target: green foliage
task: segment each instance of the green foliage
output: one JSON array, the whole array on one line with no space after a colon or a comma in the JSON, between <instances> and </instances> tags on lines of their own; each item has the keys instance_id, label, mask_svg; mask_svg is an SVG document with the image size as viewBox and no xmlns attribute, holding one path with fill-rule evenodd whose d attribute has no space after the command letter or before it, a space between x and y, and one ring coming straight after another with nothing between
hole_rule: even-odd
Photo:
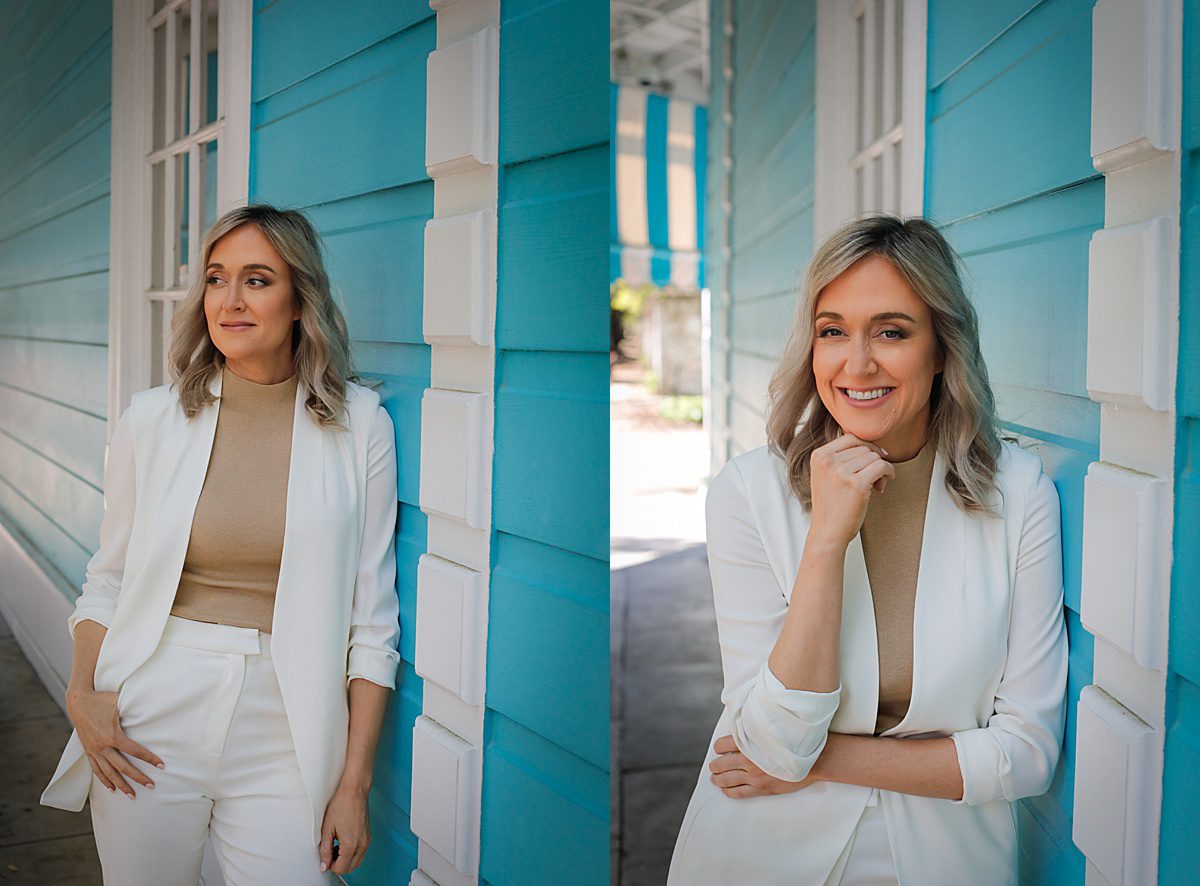
<instances>
[{"instance_id":1,"label":"green foliage","mask_svg":"<svg viewBox=\"0 0 1200 886\"><path fill-rule=\"evenodd\" d=\"M610 304L612 309L620 312L631 318L636 318L640 316L648 297L655 287L651 284L646 284L639 286L631 286L621 279L617 279L610 287Z\"/></svg>"},{"instance_id":2,"label":"green foliage","mask_svg":"<svg viewBox=\"0 0 1200 886\"><path fill-rule=\"evenodd\" d=\"M699 424L703 422L703 400L701 395L678 395L676 396L664 396L660 402L660 413L666 420Z\"/></svg>"}]
</instances>

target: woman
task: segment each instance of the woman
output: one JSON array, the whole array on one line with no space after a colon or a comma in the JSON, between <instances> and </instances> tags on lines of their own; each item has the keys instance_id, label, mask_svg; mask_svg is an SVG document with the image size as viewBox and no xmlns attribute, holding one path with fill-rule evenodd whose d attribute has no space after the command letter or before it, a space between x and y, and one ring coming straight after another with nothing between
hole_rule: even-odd
<instances>
[{"instance_id":1,"label":"woman","mask_svg":"<svg viewBox=\"0 0 1200 886\"><path fill-rule=\"evenodd\" d=\"M355 382L345 321L332 297L316 231L302 213L254 205L232 210L215 223L203 242L197 277L173 318L169 361L174 384L137 393L115 428L106 463L101 542L68 625L75 645L66 707L75 729L41 803L78 812L89 796L100 859L108 883L195 886L208 837L228 884L324 883L359 866L369 843L368 793L381 726L398 664L398 601L395 590L396 462L393 425L377 393Z\"/></svg>"},{"instance_id":2,"label":"woman","mask_svg":"<svg viewBox=\"0 0 1200 886\"><path fill-rule=\"evenodd\" d=\"M1000 437L973 308L964 294L954 254L938 231L925 220L877 216L852 222L831 235L811 260L790 341L769 386L768 444L732 459L712 482L707 498L708 548L724 675L723 712L675 847L669 882L676 884L1013 884L1017 873L1015 801L1048 790L1062 742L1067 667L1058 497L1037 456Z\"/></svg>"}]
</instances>

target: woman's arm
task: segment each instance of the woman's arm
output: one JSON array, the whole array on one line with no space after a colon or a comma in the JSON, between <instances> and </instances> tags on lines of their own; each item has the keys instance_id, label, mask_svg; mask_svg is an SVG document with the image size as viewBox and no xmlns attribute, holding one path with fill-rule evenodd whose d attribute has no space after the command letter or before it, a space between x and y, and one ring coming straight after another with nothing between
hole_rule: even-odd
<instances>
[{"instance_id":1,"label":"woman's arm","mask_svg":"<svg viewBox=\"0 0 1200 886\"><path fill-rule=\"evenodd\" d=\"M764 769L782 779L801 781L821 752L829 722L838 708L840 686L827 693L787 688L768 666L767 659L779 639L790 609L767 557L739 464L736 460L729 462L711 483L706 500L708 555L724 678L722 695L739 748ZM800 574L831 576L835 570L814 546L810 555L806 550Z\"/></svg>"},{"instance_id":2,"label":"woman's arm","mask_svg":"<svg viewBox=\"0 0 1200 886\"><path fill-rule=\"evenodd\" d=\"M373 781L373 766L391 690L365 679L353 679L349 688L349 732L346 762L341 781L342 786L356 790L365 795L369 792Z\"/></svg>"},{"instance_id":3,"label":"woman's arm","mask_svg":"<svg viewBox=\"0 0 1200 886\"><path fill-rule=\"evenodd\" d=\"M947 737L915 739L844 734L830 732L821 755L805 780L797 782L783 781L765 773L740 753L729 735L718 740L715 747L720 754L710 765L712 781L730 797L741 798L789 793L819 781L855 784L919 796L956 800L962 798L963 786L953 740Z\"/></svg>"}]
</instances>

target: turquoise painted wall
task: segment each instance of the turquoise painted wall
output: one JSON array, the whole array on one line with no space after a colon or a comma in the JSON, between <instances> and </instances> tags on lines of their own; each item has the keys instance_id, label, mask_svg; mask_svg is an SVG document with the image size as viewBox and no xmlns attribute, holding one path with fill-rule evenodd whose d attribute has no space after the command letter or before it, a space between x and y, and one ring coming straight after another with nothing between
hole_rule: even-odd
<instances>
[{"instance_id":1,"label":"turquoise painted wall","mask_svg":"<svg viewBox=\"0 0 1200 886\"><path fill-rule=\"evenodd\" d=\"M1180 341L1177 375L1177 403L1174 534L1166 721L1167 727L1160 847L1160 884L1200 882L1200 860L1194 850L1196 797L1200 790L1200 550L1195 542L1200 535L1200 2L1184 0L1182 143Z\"/></svg>"},{"instance_id":2,"label":"turquoise painted wall","mask_svg":"<svg viewBox=\"0 0 1200 886\"><path fill-rule=\"evenodd\" d=\"M1064 754L1048 794L1019 803L1021 883L1058 885L1084 882L1084 859L1071 841L1076 707L1079 692L1092 678L1092 640L1079 621L1083 488L1087 465L1099 457L1099 404L1090 401L1085 387L1088 245L1092 233L1103 225L1104 183L1090 159L1091 33L1092 0L1051 0L1034 6L1017 0L980 4L933 0L928 5L927 107L925 211L965 259L981 324L981 344L1006 431L1030 437L1062 501L1065 587L1070 654L1067 725Z\"/></svg>"},{"instance_id":3,"label":"turquoise painted wall","mask_svg":"<svg viewBox=\"0 0 1200 886\"><path fill-rule=\"evenodd\" d=\"M609 743L608 738L608 458L607 263L609 151L608 134L607 4L601 0L502 0L500 36L500 185L498 211L498 282L492 568L490 589L480 877L494 884L607 883L608 876Z\"/></svg>"},{"instance_id":4,"label":"turquoise painted wall","mask_svg":"<svg viewBox=\"0 0 1200 886\"><path fill-rule=\"evenodd\" d=\"M726 109L722 35L723 3L717 0L709 7L713 28L708 150L706 283L713 291L713 340L720 340L727 318L719 308L724 278L721 247L730 246L728 335L732 344L725 365L726 391L713 390L713 419L731 429L727 458L764 443L764 416L767 382L786 341L795 302L796 285L813 251L813 173L815 134L815 2L762 3L751 0L734 0L733 85L730 108ZM725 215L721 208L724 111L732 111L731 243L725 244Z\"/></svg>"},{"instance_id":5,"label":"turquoise painted wall","mask_svg":"<svg viewBox=\"0 0 1200 886\"><path fill-rule=\"evenodd\" d=\"M414 670L417 560L426 548L426 519L419 507L420 401L430 377L430 350L422 338L424 224L433 214L433 186L423 166L427 54L435 48L435 20L425 0L362 3L355 16L321 0L256 0L254 14L250 198L304 210L320 229L327 248L329 273L346 315L358 370L384 381L379 391L396 427L399 513L396 550L402 627L400 673L380 742L371 797L372 843L363 865L346 879L352 883L406 882L417 863L417 841L410 829L412 726L422 707L422 683Z\"/></svg>"},{"instance_id":6,"label":"turquoise painted wall","mask_svg":"<svg viewBox=\"0 0 1200 886\"><path fill-rule=\"evenodd\" d=\"M85 578L86 563L99 544L107 410L109 222L111 109L111 2L96 0L66 4L15 0L0 5L0 523L44 558L55 580L73 600Z\"/></svg>"}]
</instances>

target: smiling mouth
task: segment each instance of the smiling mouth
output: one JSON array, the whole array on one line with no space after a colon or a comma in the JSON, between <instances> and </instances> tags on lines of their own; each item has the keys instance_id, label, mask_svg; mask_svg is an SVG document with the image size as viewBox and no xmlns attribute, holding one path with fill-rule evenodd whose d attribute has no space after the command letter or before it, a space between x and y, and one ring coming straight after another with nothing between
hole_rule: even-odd
<instances>
[{"instance_id":1,"label":"smiling mouth","mask_svg":"<svg viewBox=\"0 0 1200 886\"><path fill-rule=\"evenodd\" d=\"M869 389L865 392L853 391L858 394L869 393L873 394L878 391L882 391L884 393L866 397L860 396L852 396L851 393L854 389L843 388L839 387L838 389L848 401L857 405L862 404L873 404L885 399L895 390L895 387L890 387L882 386L878 388Z\"/></svg>"}]
</instances>

